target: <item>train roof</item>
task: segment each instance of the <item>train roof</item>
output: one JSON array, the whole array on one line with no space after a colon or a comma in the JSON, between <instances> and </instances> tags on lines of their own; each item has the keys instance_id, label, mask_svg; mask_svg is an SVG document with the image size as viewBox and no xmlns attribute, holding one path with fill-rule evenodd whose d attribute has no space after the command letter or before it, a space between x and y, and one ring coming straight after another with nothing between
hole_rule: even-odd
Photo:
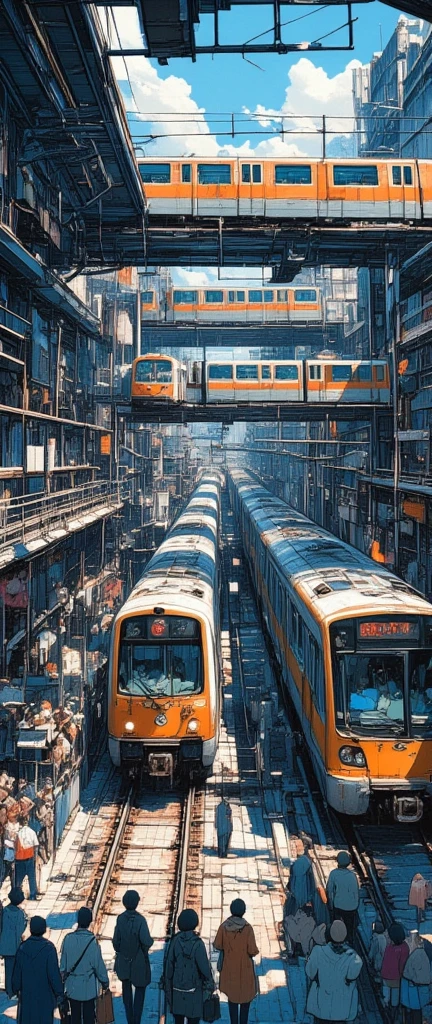
<instances>
[{"instance_id":1,"label":"train roof","mask_svg":"<svg viewBox=\"0 0 432 1024\"><path fill-rule=\"evenodd\" d=\"M377 615L381 612L432 614L432 605L405 582L360 551L332 535L270 492L248 472L241 470L231 470L230 475L259 532L262 539L280 568L293 586L314 604L317 616L322 619L340 617L344 615L368 613L372 604Z\"/></svg>"}]
</instances>

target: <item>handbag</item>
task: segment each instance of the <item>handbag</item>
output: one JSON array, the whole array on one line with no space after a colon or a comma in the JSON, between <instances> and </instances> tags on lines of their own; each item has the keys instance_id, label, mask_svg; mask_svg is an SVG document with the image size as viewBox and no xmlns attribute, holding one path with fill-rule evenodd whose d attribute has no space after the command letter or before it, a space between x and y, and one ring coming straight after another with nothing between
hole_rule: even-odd
<instances>
[{"instance_id":1,"label":"handbag","mask_svg":"<svg viewBox=\"0 0 432 1024\"><path fill-rule=\"evenodd\" d=\"M114 1015L112 994L110 990L106 988L98 997L96 1001L96 1020L97 1024L113 1024L115 1019Z\"/></svg>"},{"instance_id":2,"label":"handbag","mask_svg":"<svg viewBox=\"0 0 432 1024\"><path fill-rule=\"evenodd\" d=\"M221 1018L220 1005L220 997L216 994L212 994L205 999L203 1005L202 1020L208 1024L212 1024Z\"/></svg>"}]
</instances>

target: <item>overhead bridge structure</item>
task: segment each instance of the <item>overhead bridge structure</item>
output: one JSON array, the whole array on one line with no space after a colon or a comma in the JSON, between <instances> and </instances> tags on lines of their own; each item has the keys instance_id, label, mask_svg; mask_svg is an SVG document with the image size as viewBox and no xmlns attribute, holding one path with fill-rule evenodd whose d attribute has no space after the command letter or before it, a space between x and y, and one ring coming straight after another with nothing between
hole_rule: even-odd
<instances>
[{"instance_id":1,"label":"overhead bridge structure","mask_svg":"<svg viewBox=\"0 0 432 1024\"><path fill-rule=\"evenodd\" d=\"M192 403L188 402L171 404L164 404L159 401L147 402L141 406L123 402L117 402L115 407L118 416L130 423L188 424L195 423L221 423L229 425L238 422L320 422L326 419L359 422L370 422L375 410L388 411L388 406L372 404L354 405L332 403L318 404L303 402L287 402L278 404L274 402L250 403L208 403L200 399Z\"/></svg>"}]
</instances>

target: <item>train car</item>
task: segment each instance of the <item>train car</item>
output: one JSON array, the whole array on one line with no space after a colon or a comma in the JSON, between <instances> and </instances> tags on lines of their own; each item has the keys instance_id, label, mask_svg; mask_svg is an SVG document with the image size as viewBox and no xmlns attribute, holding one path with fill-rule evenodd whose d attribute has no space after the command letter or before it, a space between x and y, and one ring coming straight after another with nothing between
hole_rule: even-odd
<instances>
[{"instance_id":1,"label":"train car","mask_svg":"<svg viewBox=\"0 0 432 1024\"><path fill-rule=\"evenodd\" d=\"M357 158L342 160L298 158L253 160L239 157L221 157L210 159L137 159L150 216L251 217L305 220L328 218L338 221L412 221L421 223L432 219L432 160L371 159Z\"/></svg>"},{"instance_id":2,"label":"train car","mask_svg":"<svg viewBox=\"0 0 432 1024\"><path fill-rule=\"evenodd\" d=\"M432 605L401 579L323 529L265 489L250 472L231 469L229 480L232 503L240 520L243 543L259 599L280 667L282 679L297 713L323 795L333 809L348 815L364 815L380 806L397 821L418 821L422 815L425 798L430 801L432 772Z\"/></svg>"},{"instance_id":3,"label":"train car","mask_svg":"<svg viewBox=\"0 0 432 1024\"><path fill-rule=\"evenodd\" d=\"M219 734L221 665L219 611L219 529L222 474L217 471L203 474L186 507L147 566L143 575L118 613L113 624L109 670L108 711L109 750L114 765L128 772L141 772L145 775L198 777L210 774L216 752Z\"/></svg>"},{"instance_id":4,"label":"train car","mask_svg":"<svg viewBox=\"0 0 432 1024\"><path fill-rule=\"evenodd\" d=\"M131 402L140 402L144 399L159 400L169 402L183 402L186 398L187 369L185 365L176 358L169 356L149 353L138 357L133 361L131 379Z\"/></svg>"},{"instance_id":5,"label":"train car","mask_svg":"<svg viewBox=\"0 0 432 1024\"><path fill-rule=\"evenodd\" d=\"M175 288L169 293L166 318L175 322L188 322L192 321L242 323L272 322L293 323L320 323L323 319L323 305L321 291L314 287L281 288L261 287L234 289L214 288L196 289Z\"/></svg>"},{"instance_id":6,"label":"train car","mask_svg":"<svg viewBox=\"0 0 432 1024\"><path fill-rule=\"evenodd\" d=\"M150 288L148 289L143 289L140 294L141 310L141 319L144 320L154 321L160 319L160 311L159 296L154 288Z\"/></svg>"},{"instance_id":7,"label":"train car","mask_svg":"<svg viewBox=\"0 0 432 1024\"><path fill-rule=\"evenodd\" d=\"M386 360L349 360L327 359L323 357L315 360L263 360L242 362L228 361L211 361L206 364L206 394L208 403L271 402L308 402L365 404L369 403L389 405L390 399L390 385L389 368Z\"/></svg>"}]
</instances>

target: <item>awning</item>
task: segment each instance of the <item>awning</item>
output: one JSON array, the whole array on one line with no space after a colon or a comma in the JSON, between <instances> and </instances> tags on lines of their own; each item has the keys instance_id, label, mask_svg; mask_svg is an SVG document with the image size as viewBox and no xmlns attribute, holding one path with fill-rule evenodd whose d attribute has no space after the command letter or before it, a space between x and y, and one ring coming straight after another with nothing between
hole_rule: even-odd
<instances>
[{"instance_id":1,"label":"awning","mask_svg":"<svg viewBox=\"0 0 432 1024\"><path fill-rule=\"evenodd\" d=\"M26 629L21 629L11 638L7 644L6 651L10 652L18 647L21 641L25 638L26 634Z\"/></svg>"},{"instance_id":2,"label":"awning","mask_svg":"<svg viewBox=\"0 0 432 1024\"><path fill-rule=\"evenodd\" d=\"M27 730L20 730L17 744L17 748L38 749L44 748L48 746L47 740L48 734L48 730L35 730L29 729Z\"/></svg>"}]
</instances>

